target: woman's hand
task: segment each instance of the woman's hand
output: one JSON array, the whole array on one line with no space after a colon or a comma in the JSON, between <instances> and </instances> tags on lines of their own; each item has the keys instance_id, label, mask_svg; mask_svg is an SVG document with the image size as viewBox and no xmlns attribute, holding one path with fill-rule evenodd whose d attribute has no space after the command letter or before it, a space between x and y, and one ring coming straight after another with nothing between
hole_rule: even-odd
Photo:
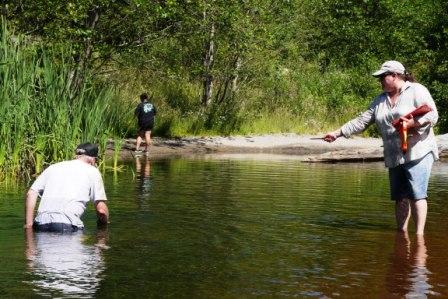
<instances>
[{"instance_id":1,"label":"woman's hand","mask_svg":"<svg viewBox=\"0 0 448 299\"><path fill-rule=\"evenodd\" d=\"M335 141L335 140L341 136L342 136L342 134L340 130L337 130L326 134L323 139L325 141L330 143Z\"/></svg>"},{"instance_id":2,"label":"woman's hand","mask_svg":"<svg viewBox=\"0 0 448 299\"><path fill-rule=\"evenodd\" d=\"M411 116L409 118L403 117L400 118L400 121L403 125L403 127L407 128L407 129L415 127L419 127L421 125L416 121L415 121L411 114Z\"/></svg>"}]
</instances>

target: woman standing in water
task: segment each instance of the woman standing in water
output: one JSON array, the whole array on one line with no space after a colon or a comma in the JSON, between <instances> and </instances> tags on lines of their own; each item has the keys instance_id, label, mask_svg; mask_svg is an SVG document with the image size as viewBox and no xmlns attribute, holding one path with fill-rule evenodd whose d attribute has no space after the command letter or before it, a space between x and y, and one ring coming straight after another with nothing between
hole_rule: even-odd
<instances>
[{"instance_id":1,"label":"woman standing in water","mask_svg":"<svg viewBox=\"0 0 448 299\"><path fill-rule=\"evenodd\" d=\"M433 99L426 87L416 82L399 61L387 61L372 75L379 79L384 92L375 98L368 109L355 118L343 125L340 129L326 134L323 139L328 142L332 142L342 136L347 138L364 130L371 124L376 123L383 139L385 165L389 170L389 175L391 199L395 201L395 213L398 230L406 232L410 215L412 215L416 228L416 233L423 236L427 213L427 188L433 162L438 159L438 150L433 130L438 118L438 113ZM403 150L400 134L392 122L399 119L408 130L407 150ZM424 115L406 118L404 116L423 104L427 105L432 109Z\"/></svg>"}]
</instances>

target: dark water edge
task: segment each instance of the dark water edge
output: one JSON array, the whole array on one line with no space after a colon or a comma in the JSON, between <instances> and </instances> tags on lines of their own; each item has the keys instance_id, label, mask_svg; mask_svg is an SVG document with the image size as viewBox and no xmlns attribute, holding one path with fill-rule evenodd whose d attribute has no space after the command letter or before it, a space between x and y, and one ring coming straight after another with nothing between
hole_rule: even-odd
<instances>
[{"instance_id":1,"label":"dark water edge","mask_svg":"<svg viewBox=\"0 0 448 299\"><path fill-rule=\"evenodd\" d=\"M448 295L447 245L446 234L448 227L446 200L448 196L447 182L448 166L444 163L436 163L430 183L429 216L424 240L414 237L412 225L409 237L395 233L392 202L388 199L387 173L382 163L348 164L309 164L282 157L249 156L212 158L147 160L129 161L120 173L105 172L105 181L111 213L111 224L106 231L96 229L93 208L89 208L84 218L87 229L82 235L62 236L45 234L26 236L22 228L24 187L0 187L0 297L127 298L155 297L206 298L277 297L322 298L359 298L444 297Z\"/></svg>"}]
</instances>

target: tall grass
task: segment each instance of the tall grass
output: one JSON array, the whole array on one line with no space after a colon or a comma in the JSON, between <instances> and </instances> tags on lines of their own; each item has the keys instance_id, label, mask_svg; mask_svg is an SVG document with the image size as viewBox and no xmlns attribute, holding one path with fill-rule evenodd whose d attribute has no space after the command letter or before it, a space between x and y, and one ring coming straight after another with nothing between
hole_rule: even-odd
<instances>
[{"instance_id":1,"label":"tall grass","mask_svg":"<svg viewBox=\"0 0 448 299\"><path fill-rule=\"evenodd\" d=\"M99 143L104 152L108 139L118 140L124 136L135 137L137 128L133 114L140 93L148 92L154 95L154 102L158 110L154 136L218 135L280 133L292 132L309 134L318 133L333 129L363 110L371 99L379 90L377 82L367 74L351 69L343 70L328 68L321 70L318 64L301 60L287 65L276 59L270 60L260 56L248 59L245 70L241 73L238 90L223 98L215 99L211 107L203 108L200 103L202 85L200 79L184 70L178 70L179 73L146 71L120 68L117 74L94 78L87 73L82 88L75 95L70 86L75 66L69 54L71 49L57 50L46 47L37 41L8 31L6 23L2 20L0 36L0 181L6 177L28 177L41 171L49 163L71 158L75 147L78 143L88 141ZM220 84L226 80L225 75L215 77L215 95L220 89ZM116 166L119 148L115 148L116 155L114 159Z\"/></svg>"},{"instance_id":2,"label":"tall grass","mask_svg":"<svg viewBox=\"0 0 448 299\"><path fill-rule=\"evenodd\" d=\"M29 41L24 37L9 31L5 21L2 21L0 36L0 118L2 122L0 132L0 181L7 177L28 177L41 171L47 164L66 159L72 158L77 144L88 141L95 142L105 145L108 138L112 135L119 135L123 133L119 128L120 112L117 107L112 106L116 92L111 88L93 84L92 78L87 74L85 82L79 92L75 95L70 87L73 65L65 53L48 50L38 43Z\"/></svg>"},{"instance_id":3,"label":"tall grass","mask_svg":"<svg viewBox=\"0 0 448 299\"><path fill-rule=\"evenodd\" d=\"M350 69L342 70L330 68L322 71L316 63L302 61L289 67L278 66L269 68L261 75L245 79L234 94L219 103L216 102L206 109L200 106L202 87L199 81L189 79L186 74L176 76L156 77L148 73L137 74L118 74L114 81L118 85L123 98L129 99L133 106L137 105L139 92L148 91L154 94L154 100L159 112L156 119L155 136L215 135L285 133L319 134L336 128L365 109L374 96L381 90L377 81L367 73ZM129 121L130 126L128 131L134 136L137 128L133 122ZM131 84L126 77L135 79ZM220 87L217 79L215 91Z\"/></svg>"}]
</instances>

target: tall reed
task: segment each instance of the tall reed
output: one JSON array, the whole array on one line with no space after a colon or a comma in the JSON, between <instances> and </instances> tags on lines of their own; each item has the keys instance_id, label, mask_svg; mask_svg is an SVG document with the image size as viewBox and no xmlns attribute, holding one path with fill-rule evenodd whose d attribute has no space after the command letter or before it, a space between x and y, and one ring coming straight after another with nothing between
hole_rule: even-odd
<instances>
[{"instance_id":1,"label":"tall reed","mask_svg":"<svg viewBox=\"0 0 448 299\"><path fill-rule=\"evenodd\" d=\"M80 91L75 95L70 88L70 82L74 65L65 52L54 52L38 43L29 41L24 36L16 35L8 29L6 22L2 20L0 36L0 118L2 122L0 132L0 181L7 176L14 178L26 178L41 171L47 164L73 157L74 149L78 143L87 141L99 143L105 146L107 139L111 136L120 135L119 120L120 111L116 107L111 108L116 93L111 87L95 85L88 73ZM105 150L104 146L100 149Z\"/></svg>"}]
</instances>

